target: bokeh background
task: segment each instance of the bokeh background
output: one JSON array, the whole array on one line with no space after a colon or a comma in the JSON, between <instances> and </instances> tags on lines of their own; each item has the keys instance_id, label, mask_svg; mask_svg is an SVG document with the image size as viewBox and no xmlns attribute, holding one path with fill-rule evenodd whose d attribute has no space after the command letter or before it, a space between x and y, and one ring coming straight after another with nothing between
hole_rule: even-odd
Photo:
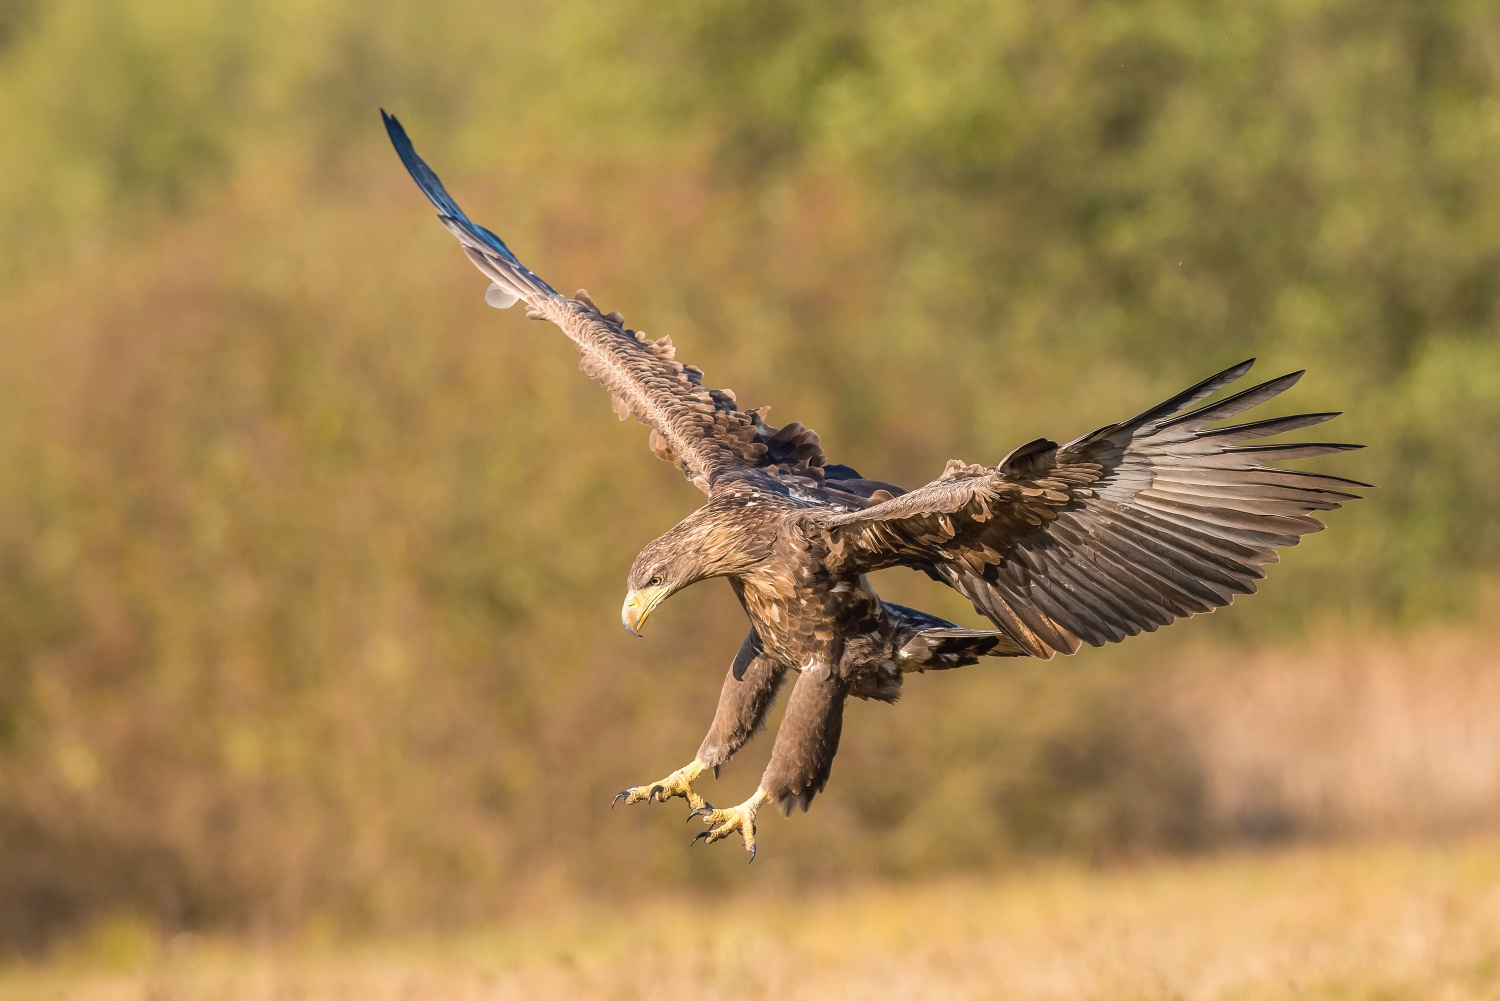
<instances>
[{"instance_id":1,"label":"bokeh background","mask_svg":"<svg viewBox=\"0 0 1500 1001\"><path fill-rule=\"evenodd\" d=\"M1500 666L1494 653L1500 474L1500 9L1478 0L1270 0L1256 3L702 0L396 3L385 0L0 0L0 948L30 954L124 915L162 933L395 935L508 920L545 900L617 901L684 891L706 900L868 881L915 883L1063 858L1098 867L1283 844L1445 839L1500 829ZM752 404L818 429L835 460L913 486L955 457L992 463L1020 441L1082 434L1252 354L1263 377L1309 368L1285 410L1345 410L1334 437L1373 445L1319 467L1380 485L1273 568L1262 595L1121 646L1044 664L1005 662L911 681L900 706L855 705L829 789L807 816L764 822L754 869L735 846L689 850L677 806L608 811L610 795L690 759L745 625L727 586L711 582L674 599L636 642L617 623L631 557L700 499L611 409L556 330L485 308L484 285L403 172L379 125L380 106L397 113L460 202L560 289L582 286ZM972 623L965 603L921 578L881 574L883 595ZM703 791L715 802L749 794L770 748L764 737Z\"/></svg>"}]
</instances>

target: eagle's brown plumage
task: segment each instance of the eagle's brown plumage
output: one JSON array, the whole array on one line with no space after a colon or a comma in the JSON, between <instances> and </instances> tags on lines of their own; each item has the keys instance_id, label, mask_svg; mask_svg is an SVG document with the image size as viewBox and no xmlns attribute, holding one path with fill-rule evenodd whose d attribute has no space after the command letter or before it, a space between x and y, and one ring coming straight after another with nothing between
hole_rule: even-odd
<instances>
[{"instance_id":1,"label":"eagle's brown plumage","mask_svg":"<svg viewBox=\"0 0 1500 1001\"><path fill-rule=\"evenodd\" d=\"M1324 526L1311 513L1336 509L1365 483L1265 464L1358 448L1347 444L1242 444L1330 420L1335 413L1306 414L1214 428L1291 387L1302 373L1291 373L1205 406L1203 402L1247 373L1252 362L1241 363L1128 420L1061 445L1043 438L1022 446L991 467L952 461L938 479L909 492L827 461L817 434L795 423L777 429L757 410L741 411L732 392L705 388L701 370L677 362L672 344L626 328L620 313L603 313L584 292L564 297L526 268L496 235L469 220L414 151L399 123L387 114L386 127L404 163L474 264L493 281L486 299L501 308L524 300L529 317L555 322L579 348L582 369L609 389L616 413L649 426L651 450L674 464L708 496L705 505L642 550L631 569L623 622L634 633L659 602L700 579L728 577L753 626L730 669L712 726L693 762L662 780L620 793L629 802L683 795L713 826L710 842L739 829L754 857L754 812L765 802L805 808L828 779L848 695L895 702L905 673L962 666L986 656L1050 656L1119 640L1229 603L1236 594L1251 593L1277 551ZM797 679L757 795L731 810L712 810L690 787L702 770L719 768L753 735L786 678ZM966 595L997 628L977 631L879 600L864 575L894 565L921 570Z\"/></svg>"}]
</instances>

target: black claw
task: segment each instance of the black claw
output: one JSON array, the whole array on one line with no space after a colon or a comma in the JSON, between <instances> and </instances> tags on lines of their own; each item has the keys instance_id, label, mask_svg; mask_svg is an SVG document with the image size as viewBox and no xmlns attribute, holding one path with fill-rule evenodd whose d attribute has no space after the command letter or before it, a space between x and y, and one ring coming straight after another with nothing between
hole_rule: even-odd
<instances>
[{"instance_id":1,"label":"black claw","mask_svg":"<svg viewBox=\"0 0 1500 1001\"><path fill-rule=\"evenodd\" d=\"M700 840L708 838L712 832L710 831L704 831L696 835L690 842L690 846L694 845Z\"/></svg>"},{"instance_id":2,"label":"black claw","mask_svg":"<svg viewBox=\"0 0 1500 1001\"><path fill-rule=\"evenodd\" d=\"M665 803L666 797L664 787L658 784L652 786L648 794L648 802L654 802L659 793L661 796L661 802Z\"/></svg>"},{"instance_id":3,"label":"black claw","mask_svg":"<svg viewBox=\"0 0 1500 1001\"><path fill-rule=\"evenodd\" d=\"M702 815L707 815L713 813L713 809L710 804L705 803L705 805L690 812L687 817L688 822L694 817Z\"/></svg>"},{"instance_id":4,"label":"black claw","mask_svg":"<svg viewBox=\"0 0 1500 1001\"><path fill-rule=\"evenodd\" d=\"M617 803L621 798L628 797L630 790L626 789L617 794L611 802L611 808L612 810Z\"/></svg>"},{"instance_id":5,"label":"black claw","mask_svg":"<svg viewBox=\"0 0 1500 1001\"><path fill-rule=\"evenodd\" d=\"M751 864L755 860L756 854L756 846L752 844L749 849L750 858L746 864Z\"/></svg>"}]
</instances>

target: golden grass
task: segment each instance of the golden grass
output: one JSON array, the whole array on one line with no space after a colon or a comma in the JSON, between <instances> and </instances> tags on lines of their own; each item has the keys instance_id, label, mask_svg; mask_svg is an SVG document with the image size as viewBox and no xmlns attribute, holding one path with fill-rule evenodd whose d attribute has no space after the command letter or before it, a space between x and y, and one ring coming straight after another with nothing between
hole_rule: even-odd
<instances>
[{"instance_id":1,"label":"golden grass","mask_svg":"<svg viewBox=\"0 0 1500 1001\"><path fill-rule=\"evenodd\" d=\"M1396 845L1234 856L1103 871L1054 866L983 879L825 891L800 897L741 894L714 903L663 897L624 911L560 906L538 920L437 940L265 948L192 939L156 946L129 922L102 927L93 938L44 964L12 966L0 973L0 1000L123 1001L130 999L311 999L718 998L1186 999L1363 998L1459 999L1500 997L1500 842L1484 841L1446 847Z\"/></svg>"},{"instance_id":2,"label":"golden grass","mask_svg":"<svg viewBox=\"0 0 1500 1001\"><path fill-rule=\"evenodd\" d=\"M1206 810L1216 823L1250 836L1390 837L1500 829L1500 742L1495 739L1495 713L1500 704L1500 678L1493 630L1428 628L1404 634L1344 628L1315 635L1294 646L1265 646L1238 654L1221 648L1179 658L1159 691L1167 716L1184 737L1205 784Z\"/></svg>"}]
</instances>

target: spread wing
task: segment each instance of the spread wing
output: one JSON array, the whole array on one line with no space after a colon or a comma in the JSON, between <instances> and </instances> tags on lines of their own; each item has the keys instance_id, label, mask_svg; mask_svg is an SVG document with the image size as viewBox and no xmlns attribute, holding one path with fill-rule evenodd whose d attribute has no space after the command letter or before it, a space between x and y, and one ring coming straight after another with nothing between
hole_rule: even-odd
<instances>
[{"instance_id":1,"label":"spread wing","mask_svg":"<svg viewBox=\"0 0 1500 1001\"><path fill-rule=\"evenodd\" d=\"M779 478L803 480L821 492L825 479L843 482L852 494L866 499L886 485L863 480L846 467L825 467L818 435L797 422L777 429L763 421L764 410L739 411L732 391L704 388L702 370L677 362L669 337L651 341L643 333L627 329L619 312L603 313L583 290L571 298L562 295L522 264L498 236L471 221L448 194L434 172L420 159L396 117L381 113L392 142L415 182L438 210L440 220L457 237L471 262L492 281L485 299L501 309L524 300L529 317L553 321L579 347L581 369L609 389L615 411L622 420L628 415L651 428L650 445L657 456L677 464L690 481L706 492L727 472L760 468Z\"/></svg>"},{"instance_id":2,"label":"spread wing","mask_svg":"<svg viewBox=\"0 0 1500 1001\"><path fill-rule=\"evenodd\" d=\"M1062 446L1043 438L1022 446L993 468L951 461L941 478L897 498L858 511L820 517L832 564L861 573L897 564L927 569L957 589L1035 657L1076 651L1082 641L1098 646L1227 604L1239 593L1252 593L1276 551L1325 526L1309 514L1334 509L1356 496L1343 488L1369 486L1334 476L1277 468L1262 463L1312 457L1359 447L1345 444L1238 444L1329 421L1336 413L1305 414L1211 429L1211 425L1240 414L1291 387L1303 373L1286 375L1188 413L1180 413L1241 377L1253 364L1247 360L1126 422L1108 426Z\"/></svg>"}]
</instances>

